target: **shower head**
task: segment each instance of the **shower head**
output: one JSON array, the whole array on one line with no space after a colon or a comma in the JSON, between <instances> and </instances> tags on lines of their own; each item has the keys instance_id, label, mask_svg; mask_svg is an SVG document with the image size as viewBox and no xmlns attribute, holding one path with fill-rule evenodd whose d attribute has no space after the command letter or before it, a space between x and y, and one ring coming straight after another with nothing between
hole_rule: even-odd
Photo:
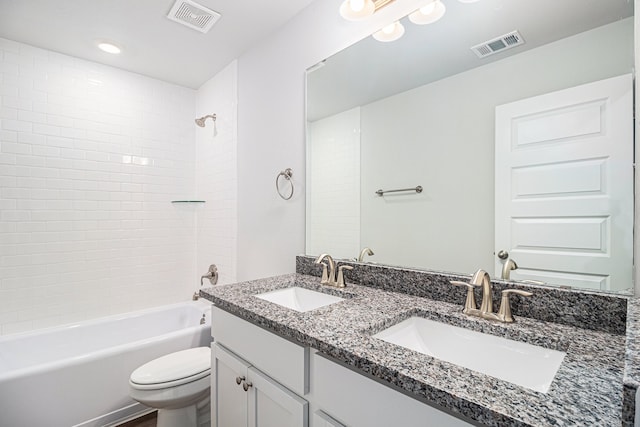
<instances>
[{"instance_id":1,"label":"shower head","mask_svg":"<svg viewBox=\"0 0 640 427\"><path fill-rule=\"evenodd\" d=\"M213 115L206 115L200 118L195 119L195 123L200 127L205 127L205 122L207 118L212 118L215 123L216 119L216 114L211 114Z\"/></svg>"}]
</instances>

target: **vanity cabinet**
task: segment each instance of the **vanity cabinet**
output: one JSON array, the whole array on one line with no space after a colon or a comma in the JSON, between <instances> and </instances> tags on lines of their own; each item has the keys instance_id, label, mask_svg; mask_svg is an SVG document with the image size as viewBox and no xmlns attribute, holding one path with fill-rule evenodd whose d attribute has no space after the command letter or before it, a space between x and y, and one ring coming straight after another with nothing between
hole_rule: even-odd
<instances>
[{"instance_id":1,"label":"vanity cabinet","mask_svg":"<svg viewBox=\"0 0 640 427\"><path fill-rule=\"evenodd\" d=\"M214 307L212 313L212 335L215 341L212 348L212 386L211 390L212 422L213 427L308 427L308 402L301 397L308 389L308 350L228 313Z\"/></svg>"},{"instance_id":2,"label":"vanity cabinet","mask_svg":"<svg viewBox=\"0 0 640 427\"><path fill-rule=\"evenodd\" d=\"M307 427L307 418L308 404L305 400L291 392L216 342L213 347L212 399L213 421L213 426L220 427L268 427L272 426L285 427Z\"/></svg>"},{"instance_id":3,"label":"vanity cabinet","mask_svg":"<svg viewBox=\"0 0 640 427\"><path fill-rule=\"evenodd\" d=\"M384 427L391 426L414 427L472 427L469 423L444 412L442 408L430 406L337 363L316 352L311 355L310 363L312 388L312 398L314 406L327 411L331 416L320 414L312 427L338 426L361 427Z\"/></svg>"},{"instance_id":4,"label":"vanity cabinet","mask_svg":"<svg viewBox=\"0 0 640 427\"><path fill-rule=\"evenodd\" d=\"M296 344L240 318L214 307L212 313L212 334L215 341L212 354L212 418L214 427L242 427L246 426L273 427L385 427L396 425L404 427L465 427L471 425L437 408L418 401L333 361L310 349ZM247 383L247 392L243 387Z\"/></svg>"}]
</instances>

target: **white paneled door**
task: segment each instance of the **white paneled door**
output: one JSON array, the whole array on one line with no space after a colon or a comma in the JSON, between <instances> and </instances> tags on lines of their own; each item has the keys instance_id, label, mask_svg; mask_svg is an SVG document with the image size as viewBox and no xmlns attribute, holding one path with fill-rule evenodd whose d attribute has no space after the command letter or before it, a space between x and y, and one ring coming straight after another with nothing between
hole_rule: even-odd
<instances>
[{"instance_id":1,"label":"white paneled door","mask_svg":"<svg viewBox=\"0 0 640 427\"><path fill-rule=\"evenodd\" d=\"M495 252L507 251L519 268L511 272L511 279L541 281L593 289L620 290L632 287L633 236L633 116L632 75L623 75L507 104L496 107ZM496 257L495 272L499 278L504 261Z\"/></svg>"}]
</instances>

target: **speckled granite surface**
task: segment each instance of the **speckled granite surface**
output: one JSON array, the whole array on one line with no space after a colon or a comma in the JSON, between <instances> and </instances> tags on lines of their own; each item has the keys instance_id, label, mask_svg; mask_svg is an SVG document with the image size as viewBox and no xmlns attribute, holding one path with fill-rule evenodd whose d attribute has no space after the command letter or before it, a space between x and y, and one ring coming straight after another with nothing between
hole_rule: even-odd
<instances>
[{"instance_id":1,"label":"speckled granite surface","mask_svg":"<svg viewBox=\"0 0 640 427\"><path fill-rule=\"evenodd\" d=\"M514 315L618 334L625 334L628 296L550 287L497 280L492 280L494 290L493 295L493 307L499 307L501 291L506 288L524 289L535 293L533 298L511 298L511 307ZM468 282L473 272L468 275L458 275L449 273L399 268L367 263L344 262L340 260L340 265L346 264L354 266L354 270L348 272L347 277L351 282L385 290L406 293L435 300L458 304L465 302L466 289L452 286L448 280L459 280ZM306 256L297 256L296 261L296 272L320 277L322 268L314 262L314 258ZM482 297L480 289L476 289L476 300L479 305Z\"/></svg>"},{"instance_id":2,"label":"speckled granite surface","mask_svg":"<svg viewBox=\"0 0 640 427\"><path fill-rule=\"evenodd\" d=\"M596 330L580 329L566 325L519 317L514 324L503 324L469 317L461 313L463 293L454 305L445 301L385 290L369 286L350 285L343 291L321 287L318 278L300 274L290 275L204 289L201 294L223 309L302 345L313 347L326 355L363 373L377 378L420 400L435 403L474 422L494 426L621 426L622 420L624 357L625 336ZM374 338L370 335L412 315L419 315L472 329L566 351L566 356L548 392L543 394L485 375ZM257 298L252 295L293 285L345 296L345 301L305 313L300 313Z\"/></svg>"},{"instance_id":3,"label":"speckled granite surface","mask_svg":"<svg viewBox=\"0 0 640 427\"><path fill-rule=\"evenodd\" d=\"M624 383L623 416L623 426L634 426L635 398L636 392L640 386L640 298L633 298L629 300L628 309L628 315L625 356Z\"/></svg>"}]
</instances>

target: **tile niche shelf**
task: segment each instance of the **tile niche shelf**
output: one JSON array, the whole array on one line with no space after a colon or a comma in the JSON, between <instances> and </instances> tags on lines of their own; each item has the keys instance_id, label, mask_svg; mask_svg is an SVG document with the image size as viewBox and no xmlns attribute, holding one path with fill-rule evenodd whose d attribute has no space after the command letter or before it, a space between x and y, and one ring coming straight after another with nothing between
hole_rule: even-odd
<instances>
[{"instance_id":1,"label":"tile niche shelf","mask_svg":"<svg viewBox=\"0 0 640 427\"><path fill-rule=\"evenodd\" d=\"M171 203L174 204L202 204L207 202L203 200L202 200L172 200Z\"/></svg>"}]
</instances>

